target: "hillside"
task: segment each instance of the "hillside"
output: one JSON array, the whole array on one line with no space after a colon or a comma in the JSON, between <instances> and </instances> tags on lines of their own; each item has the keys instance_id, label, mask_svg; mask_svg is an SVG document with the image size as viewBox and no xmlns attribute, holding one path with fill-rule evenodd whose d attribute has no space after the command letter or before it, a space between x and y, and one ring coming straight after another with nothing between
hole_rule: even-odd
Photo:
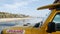
<instances>
[{"instance_id":1,"label":"hillside","mask_svg":"<svg viewBox=\"0 0 60 34\"><path fill-rule=\"evenodd\" d=\"M30 17L25 15L19 14L13 14L4 12L0 12L0 18L19 18L28 17Z\"/></svg>"}]
</instances>

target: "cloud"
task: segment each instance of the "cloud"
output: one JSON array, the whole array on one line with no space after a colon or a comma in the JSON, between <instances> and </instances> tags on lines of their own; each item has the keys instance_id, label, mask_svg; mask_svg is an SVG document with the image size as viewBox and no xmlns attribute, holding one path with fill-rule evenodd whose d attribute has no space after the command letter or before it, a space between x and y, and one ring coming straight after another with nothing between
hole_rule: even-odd
<instances>
[{"instance_id":1,"label":"cloud","mask_svg":"<svg viewBox=\"0 0 60 34\"><path fill-rule=\"evenodd\" d=\"M4 6L0 6L0 7L10 9L16 9L17 8L26 6L33 2L38 1L40 0L10 0L10 2L6 0L7 1L4 1L2 5ZM12 1L13 1L13 2L12 3ZM6 3L7 2L9 3ZM10 3L12 4L9 4Z\"/></svg>"},{"instance_id":2,"label":"cloud","mask_svg":"<svg viewBox=\"0 0 60 34\"><path fill-rule=\"evenodd\" d=\"M25 2L20 2L20 3L8 4L4 4L4 6L3 7L11 9L15 9L19 7L22 7L28 4Z\"/></svg>"}]
</instances>

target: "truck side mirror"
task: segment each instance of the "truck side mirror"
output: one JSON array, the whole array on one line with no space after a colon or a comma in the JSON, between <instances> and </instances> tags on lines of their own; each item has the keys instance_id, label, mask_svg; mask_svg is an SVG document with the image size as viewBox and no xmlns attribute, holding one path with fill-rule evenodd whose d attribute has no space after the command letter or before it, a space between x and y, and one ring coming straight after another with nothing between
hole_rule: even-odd
<instances>
[{"instance_id":1,"label":"truck side mirror","mask_svg":"<svg viewBox=\"0 0 60 34\"><path fill-rule=\"evenodd\" d=\"M40 24L41 23L37 23L33 26L36 28L38 28Z\"/></svg>"},{"instance_id":2,"label":"truck side mirror","mask_svg":"<svg viewBox=\"0 0 60 34\"><path fill-rule=\"evenodd\" d=\"M53 22L49 22L48 25L47 32L50 33L57 31L55 29L55 23Z\"/></svg>"}]
</instances>

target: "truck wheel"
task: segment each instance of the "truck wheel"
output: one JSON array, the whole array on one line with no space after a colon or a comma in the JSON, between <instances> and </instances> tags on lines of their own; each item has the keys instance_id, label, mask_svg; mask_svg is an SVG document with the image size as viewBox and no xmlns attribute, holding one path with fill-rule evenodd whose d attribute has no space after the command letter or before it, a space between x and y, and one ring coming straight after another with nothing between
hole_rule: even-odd
<instances>
[{"instance_id":1,"label":"truck wheel","mask_svg":"<svg viewBox=\"0 0 60 34\"><path fill-rule=\"evenodd\" d=\"M1 34L3 34L3 31L1 31Z\"/></svg>"}]
</instances>

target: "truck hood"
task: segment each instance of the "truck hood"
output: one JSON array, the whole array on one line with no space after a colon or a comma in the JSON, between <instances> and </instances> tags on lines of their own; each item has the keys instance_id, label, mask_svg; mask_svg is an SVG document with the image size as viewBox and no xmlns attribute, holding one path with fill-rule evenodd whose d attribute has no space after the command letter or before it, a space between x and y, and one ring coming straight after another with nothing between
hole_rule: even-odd
<instances>
[{"instance_id":1,"label":"truck hood","mask_svg":"<svg viewBox=\"0 0 60 34\"><path fill-rule=\"evenodd\" d=\"M29 34L31 31L33 27L31 26L24 26L18 27L20 26L13 26L15 27L11 27L9 28L3 29L3 33L6 33L4 34L9 33L13 33L14 34L14 32L18 32L17 33L22 31Z\"/></svg>"}]
</instances>

